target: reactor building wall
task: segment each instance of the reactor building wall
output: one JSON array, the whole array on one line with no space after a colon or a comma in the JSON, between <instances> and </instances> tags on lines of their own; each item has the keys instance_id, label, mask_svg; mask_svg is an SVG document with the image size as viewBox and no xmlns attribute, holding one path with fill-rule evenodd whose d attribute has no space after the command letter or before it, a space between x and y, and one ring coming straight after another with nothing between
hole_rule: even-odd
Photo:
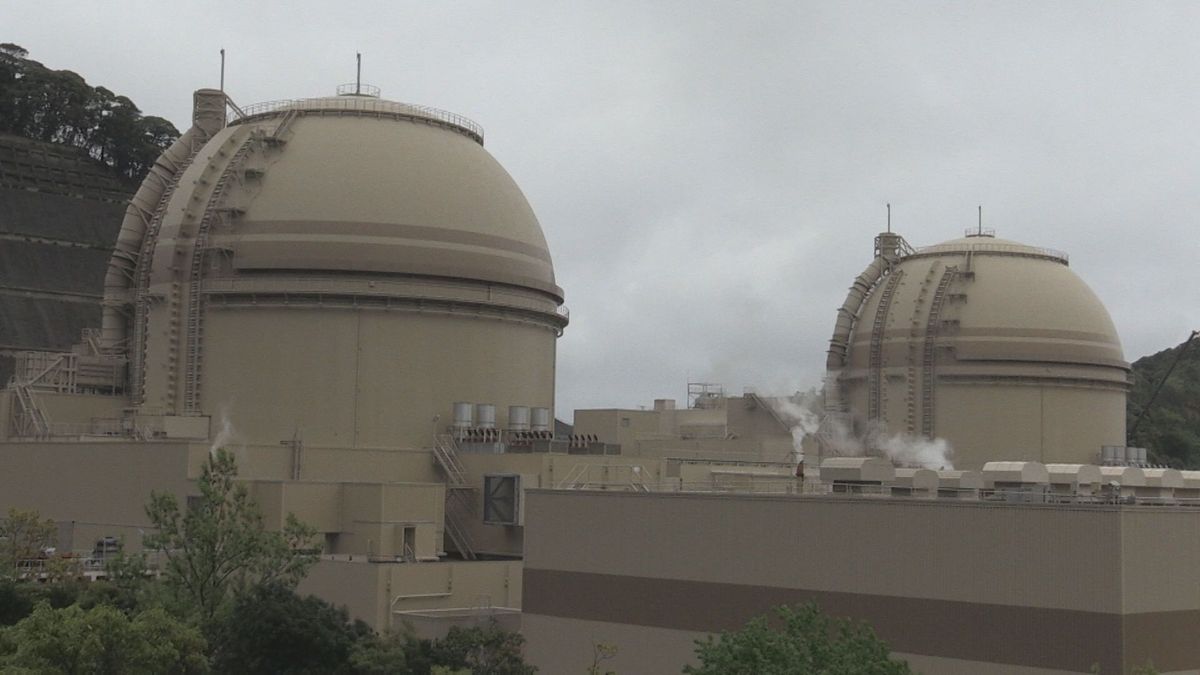
<instances>
[{"instance_id":1,"label":"reactor building wall","mask_svg":"<svg viewBox=\"0 0 1200 675\"><path fill-rule=\"evenodd\" d=\"M1129 371L1112 319L1091 289L1069 268L1067 254L996 238L988 231L980 230L966 237L915 250L894 232L878 235L875 259L856 280L838 316L828 356L826 406L835 416L841 414L870 445L894 435L945 439L952 445L956 467L976 469L991 459L1086 463L1099 461L1102 446L1125 445L1125 403Z\"/></svg>"}]
</instances>

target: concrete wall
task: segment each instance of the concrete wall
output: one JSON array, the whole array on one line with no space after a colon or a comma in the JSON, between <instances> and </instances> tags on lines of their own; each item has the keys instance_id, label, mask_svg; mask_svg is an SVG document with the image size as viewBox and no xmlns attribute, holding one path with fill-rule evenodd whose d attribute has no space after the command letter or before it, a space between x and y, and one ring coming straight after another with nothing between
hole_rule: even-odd
<instances>
[{"instance_id":1,"label":"concrete wall","mask_svg":"<svg viewBox=\"0 0 1200 675\"><path fill-rule=\"evenodd\" d=\"M189 479L190 455L198 449L183 443L148 443L130 444L98 441L85 443L9 443L0 447L0 514L11 508L35 509L44 517L53 519L61 524L73 523L73 540L67 548L90 548L95 539L104 536L124 537L129 548L140 548L142 534L151 525L144 511L152 491L173 493L182 501L197 491Z\"/></svg>"},{"instance_id":2,"label":"concrete wall","mask_svg":"<svg viewBox=\"0 0 1200 675\"><path fill-rule=\"evenodd\" d=\"M226 415L245 442L268 445L298 436L309 446L412 448L431 447L434 431L448 426L454 401L495 403L501 425L510 405L553 407L555 334L546 328L506 321L397 311L329 309L224 309L210 308L205 325L204 409L216 418Z\"/></svg>"},{"instance_id":3,"label":"concrete wall","mask_svg":"<svg viewBox=\"0 0 1200 675\"><path fill-rule=\"evenodd\" d=\"M459 615L476 616L483 614L490 608L520 608L522 592L522 569L520 561L506 561L378 564L358 558L353 560L321 560L297 589L302 593L310 593L346 607L353 618L364 620L378 630L398 629L409 619L416 621L422 616L436 616L439 611L457 608Z\"/></svg>"},{"instance_id":4,"label":"concrete wall","mask_svg":"<svg viewBox=\"0 0 1200 675\"><path fill-rule=\"evenodd\" d=\"M1200 617L1200 511L1152 507L1068 507L857 498L634 494L534 491L527 501L525 629L534 663L553 673L576 667L580 645L610 635L623 638L622 655L610 665L620 673L659 672L670 663L680 668L691 655L690 639L699 634L737 628L753 616L781 603L814 601L831 613L868 621L896 652L919 655L923 673L962 673L963 662L992 664L990 673L1025 667L1050 672L1088 672L1094 663L1113 674L1150 658L1162 670L1200 669L1200 649L1186 636Z\"/></svg>"}]
</instances>

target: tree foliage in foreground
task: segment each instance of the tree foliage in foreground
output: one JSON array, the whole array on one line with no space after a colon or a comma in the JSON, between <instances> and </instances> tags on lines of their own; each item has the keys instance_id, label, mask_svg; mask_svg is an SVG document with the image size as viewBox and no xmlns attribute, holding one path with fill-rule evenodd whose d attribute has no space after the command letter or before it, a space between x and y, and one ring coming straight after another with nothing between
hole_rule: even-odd
<instances>
[{"instance_id":1,"label":"tree foliage in foreground","mask_svg":"<svg viewBox=\"0 0 1200 675\"><path fill-rule=\"evenodd\" d=\"M265 528L261 513L250 497L246 486L236 480L237 470L234 455L221 448L203 466L197 485L201 495L191 508L181 509L174 494L153 492L146 513L158 532L145 538L145 545L160 552L166 562L164 572L167 584L205 620L209 620L234 592L241 592L253 586L278 584L290 589L295 587L317 558L311 542L316 530L298 521L290 512L282 531L270 531Z\"/></svg>"},{"instance_id":2,"label":"tree foliage in foreground","mask_svg":"<svg viewBox=\"0 0 1200 675\"><path fill-rule=\"evenodd\" d=\"M205 655L206 643L198 628L186 624L159 608L145 610L130 618L113 606L99 605L87 611L77 605L53 610L47 602L41 602L30 615L15 625L0 632L0 669L6 672L52 673L102 675L112 674L153 675L168 673L208 673L208 661Z\"/></svg>"},{"instance_id":3,"label":"tree foliage in foreground","mask_svg":"<svg viewBox=\"0 0 1200 675\"><path fill-rule=\"evenodd\" d=\"M462 627L452 627L444 638L432 642L430 652L432 661L454 672L460 669L478 675L532 675L537 669L524 662L522 651L525 640L521 634L503 630L495 621L482 626Z\"/></svg>"},{"instance_id":4,"label":"tree foliage in foreground","mask_svg":"<svg viewBox=\"0 0 1200 675\"><path fill-rule=\"evenodd\" d=\"M57 533L55 523L50 519L43 520L37 512L10 508L5 519L0 522L0 577L16 575L18 564L22 561L39 558L47 547L51 546Z\"/></svg>"},{"instance_id":5,"label":"tree foliage in foreground","mask_svg":"<svg viewBox=\"0 0 1200 675\"><path fill-rule=\"evenodd\" d=\"M213 636L216 647L213 665L216 671L233 675L261 673L352 673L350 657L355 645L373 632L364 622L350 620L346 611L312 596L302 598L288 588L275 584L257 587L237 597L227 614L221 617Z\"/></svg>"},{"instance_id":6,"label":"tree foliage in foreground","mask_svg":"<svg viewBox=\"0 0 1200 675\"><path fill-rule=\"evenodd\" d=\"M889 647L865 624L845 619L833 619L825 615L813 603L794 607L782 606L774 609L772 622L766 614L750 620L743 629L696 641L696 655L700 665L685 667L683 673L690 675L792 675L802 673L817 673L847 675L898 675L912 673L907 663L891 659Z\"/></svg>"}]
</instances>

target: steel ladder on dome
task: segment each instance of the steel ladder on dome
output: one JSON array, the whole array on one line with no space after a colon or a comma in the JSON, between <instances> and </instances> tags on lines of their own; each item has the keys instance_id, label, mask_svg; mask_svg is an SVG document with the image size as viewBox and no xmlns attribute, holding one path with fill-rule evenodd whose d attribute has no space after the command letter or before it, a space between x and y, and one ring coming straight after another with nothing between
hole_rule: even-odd
<instances>
[{"instance_id":1,"label":"steel ladder on dome","mask_svg":"<svg viewBox=\"0 0 1200 675\"><path fill-rule=\"evenodd\" d=\"M905 429L907 434L911 436L916 435L916 401L918 342L920 335L920 310L925 301L937 269L936 260L930 267L922 283L916 299L916 304L910 324L906 370L906 418Z\"/></svg>"},{"instance_id":2,"label":"steel ladder on dome","mask_svg":"<svg viewBox=\"0 0 1200 675\"><path fill-rule=\"evenodd\" d=\"M922 435L931 439L933 432L935 351L940 330L940 318L948 287L958 273L958 266L946 266L934 292L927 321L923 349L922 388Z\"/></svg>"},{"instance_id":3,"label":"steel ladder on dome","mask_svg":"<svg viewBox=\"0 0 1200 675\"><path fill-rule=\"evenodd\" d=\"M247 134L227 163L214 186L195 236L191 264L188 297L186 330L187 350L187 363L185 375L185 387L184 410L188 413L197 413L199 409L201 334L203 327L203 313L201 309L201 286L206 247L214 219L226 195L226 190L233 175L240 167L251 147L251 136Z\"/></svg>"},{"instance_id":4,"label":"steel ladder on dome","mask_svg":"<svg viewBox=\"0 0 1200 675\"><path fill-rule=\"evenodd\" d=\"M903 277L903 271L895 268L889 275L887 282L883 286L873 324L870 341L868 380L868 419L872 420L881 419L882 397L882 352L883 332L886 326L886 321L898 282Z\"/></svg>"},{"instance_id":5,"label":"steel ladder on dome","mask_svg":"<svg viewBox=\"0 0 1200 675\"><path fill-rule=\"evenodd\" d=\"M476 559L472 543L464 524L474 511L474 501L472 493L475 488L467 482L464 468L459 460L457 442L451 434L437 434L435 438L433 454L436 463L447 478L444 520L446 533L461 555L468 560Z\"/></svg>"}]
</instances>

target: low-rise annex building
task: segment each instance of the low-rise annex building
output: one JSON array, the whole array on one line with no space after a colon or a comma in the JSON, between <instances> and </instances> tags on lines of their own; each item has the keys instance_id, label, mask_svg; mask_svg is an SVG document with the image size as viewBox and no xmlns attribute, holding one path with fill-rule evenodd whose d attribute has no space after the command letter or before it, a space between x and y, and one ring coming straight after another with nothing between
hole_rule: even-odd
<instances>
[{"instance_id":1,"label":"low-rise annex building","mask_svg":"<svg viewBox=\"0 0 1200 675\"><path fill-rule=\"evenodd\" d=\"M891 476L865 459L858 468L833 459L823 481L775 485L776 493L687 489L656 492L536 490L527 495L523 625L531 661L545 672L576 672L587 668L594 644L613 644L618 654L604 666L628 674L676 672L694 660L695 639L739 628L749 619L781 604L814 602L830 614L866 621L915 671L929 674L1034 675L1121 673L1150 662L1163 674L1200 670L1200 650L1193 636L1200 614L1200 501L1183 488L1145 498L1126 496L1117 485L1068 492L1054 489L1046 468L1035 463L997 462L981 471L992 488L982 488L981 473L957 471L937 472L938 486L912 489L919 482L901 469ZM1095 475L1093 466L1076 473Z\"/></svg>"}]
</instances>

